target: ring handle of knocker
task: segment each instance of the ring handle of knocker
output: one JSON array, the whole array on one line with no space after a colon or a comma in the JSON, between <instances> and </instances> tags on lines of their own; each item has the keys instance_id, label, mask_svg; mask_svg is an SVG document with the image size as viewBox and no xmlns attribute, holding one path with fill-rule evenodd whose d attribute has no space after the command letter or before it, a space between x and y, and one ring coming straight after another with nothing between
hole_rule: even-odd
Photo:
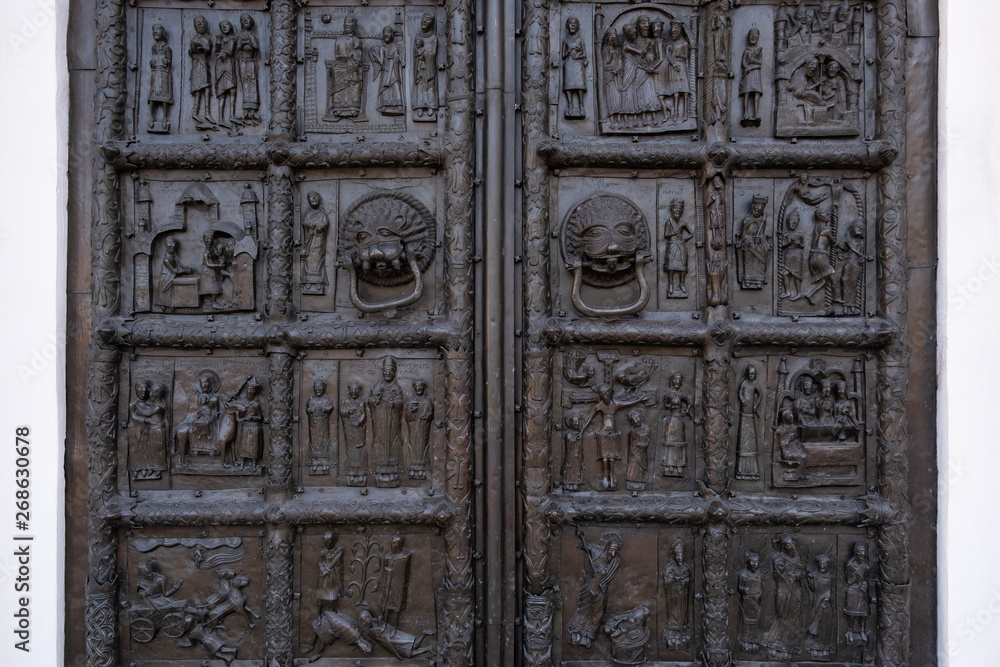
<instances>
[{"instance_id":1,"label":"ring handle of knocker","mask_svg":"<svg viewBox=\"0 0 1000 667\"><path fill-rule=\"evenodd\" d=\"M414 277L414 287L411 293L402 297L382 302L370 302L363 300L358 291L358 281L354 264L352 259L348 259L344 264L350 278L349 293L351 302L357 310L363 313L381 313L395 310L413 304L421 298L423 291L423 281L417 259L406 253L408 264Z\"/></svg>"},{"instance_id":2,"label":"ring handle of knocker","mask_svg":"<svg viewBox=\"0 0 1000 667\"><path fill-rule=\"evenodd\" d=\"M635 267L640 289L639 295L636 301L629 305L609 307L592 307L584 303L581 292L583 273L582 265L578 264L572 268L574 275L574 279L572 291L572 301L575 308L584 315L590 317L619 317L637 313L645 308L651 295L643 270L646 259L645 255L641 253L636 256Z\"/></svg>"}]
</instances>

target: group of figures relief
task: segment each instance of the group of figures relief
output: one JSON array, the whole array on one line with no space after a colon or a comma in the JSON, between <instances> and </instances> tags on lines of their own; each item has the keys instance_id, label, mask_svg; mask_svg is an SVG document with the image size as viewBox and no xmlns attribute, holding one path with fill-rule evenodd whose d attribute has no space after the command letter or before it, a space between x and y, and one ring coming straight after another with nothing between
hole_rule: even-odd
<instances>
[{"instance_id":1,"label":"group of figures relief","mask_svg":"<svg viewBox=\"0 0 1000 667\"><path fill-rule=\"evenodd\" d=\"M168 455L176 458L175 474L204 474L257 474L260 468L264 447L264 414L260 383L252 376L247 376L234 391L224 394L220 393L221 381L215 371L207 370L200 375L195 390L195 409L183 418L171 434L169 430L169 390L166 385L142 379L135 383L135 397L129 404L129 416L126 424L130 454L129 469L133 480L158 480L168 469Z\"/></svg>"},{"instance_id":2,"label":"group of figures relief","mask_svg":"<svg viewBox=\"0 0 1000 667\"><path fill-rule=\"evenodd\" d=\"M593 650L599 632L606 634L610 640L612 661L617 665L637 665L645 661L650 632L648 625L651 612L647 606L641 605L615 613L608 613L609 589L622 567L620 554L624 546L622 535L616 531L606 532L597 543L589 542L582 529L578 525L576 531L584 557L584 575L578 595L576 608L568 624L569 644ZM666 610L660 640L668 650L681 650L689 648L692 638L690 611L693 588L693 569L686 559L684 543L678 539L670 547L669 559L662 572L661 583Z\"/></svg>"},{"instance_id":3,"label":"group of figures relief","mask_svg":"<svg viewBox=\"0 0 1000 667\"><path fill-rule=\"evenodd\" d=\"M864 30L861 5L853 6L846 0L834 9L834 3L826 0L814 6L808 6L800 0L793 9L782 4L775 16L777 115L776 136L790 136L857 135L860 130L860 92L863 82L862 42Z\"/></svg>"},{"instance_id":4,"label":"group of figures relief","mask_svg":"<svg viewBox=\"0 0 1000 667\"><path fill-rule=\"evenodd\" d=\"M160 564L152 557L138 562L137 600L129 607L129 627L131 640L142 644L152 642L158 635L177 640L174 645L182 649L200 646L207 660L223 660L229 666L238 656L239 642L233 640L240 636L233 631L233 618L242 618L242 624L253 630L262 615L249 607L246 589L251 580L243 573L231 568L220 568L215 571L217 579L214 589L205 599L182 599L175 596L183 586L184 580L178 577L172 581L160 571ZM235 560L223 558L223 563Z\"/></svg>"},{"instance_id":5,"label":"group of figures relief","mask_svg":"<svg viewBox=\"0 0 1000 667\"><path fill-rule=\"evenodd\" d=\"M803 554L797 538L789 533L773 537L772 557L768 568L763 567L759 551L747 550L738 576L739 612L738 640L741 650L748 654L765 654L768 660L808 659L827 662L834 657L840 644L852 647L867 647L869 642L868 625L871 606L870 572L866 544L860 541L853 544L850 557L844 565L844 578L839 579L830 553L820 552L811 559ZM764 607L767 568L772 572L773 611L769 615ZM846 628L841 637L836 636L838 624ZM764 617L771 617L771 623L765 627ZM842 581L843 593L838 595Z\"/></svg>"},{"instance_id":6,"label":"group of figures relief","mask_svg":"<svg viewBox=\"0 0 1000 667\"><path fill-rule=\"evenodd\" d=\"M565 491L578 491L585 486L586 471L585 454L587 440L594 443L601 474L600 491L618 490L618 465L624 458L626 488L631 491L645 490L649 481L651 431L644 406L656 406L656 390L640 389L653 378L657 365L651 357L639 357L630 362L619 362L619 354L613 350L599 350L595 355L603 367L603 381L597 381L595 364L587 363L587 353L577 348L567 353L562 375L573 388L563 390L562 405L567 408L582 404L589 407L582 410L572 409L564 414L564 446L562 486ZM693 419L691 398L682 373L674 371L662 392L663 418L661 453L657 474L667 478L684 476L688 462L689 424ZM625 438L620 430L620 412L625 414L627 424Z\"/></svg>"},{"instance_id":7,"label":"group of figures relief","mask_svg":"<svg viewBox=\"0 0 1000 667\"><path fill-rule=\"evenodd\" d=\"M663 12L625 12L614 19L601 36L598 98L602 131L606 133L650 133L688 129L695 116L695 51L687 22ZM567 118L582 118L583 114L581 82L586 60L583 41L578 37L579 25L576 18L568 18L566 24L566 38L563 43L564 78L563 88L567 96ZM572 104L573 92L581 99L578 107ZM604 18L598 15L598 26Z\"/></svg>"},{"instance_id":8,"label":"group of figures relief","mask_svg":"<svg viewBox=\"0 0 1000 667\"><path fill-rule=\"evenodd\" d=\"M192 98L191 118L197 131L225 130L238 135L240 127L257 125L261 122L259 68L260 44L253 17L250 13L242 13L239 20L240 28L238 32L230 20L222 20L213 39L208 20L203 16L194 16L192 23L194 32L187 45L190 94ZM157 24L152 27L153 43L151 47L148 132L153 133L170 133L169 109L174 103L173 54L164 25ZM213 115L213 98L218 99L217 116Z\"/></svg>"},{"instance_id":9,"label":"group of figures relief","mask_svg":"<svg viewBox=\"0 0 1000 667\"><path fill-rule=\"evenodd\" d=\"M427 380L417 379L412 382L412 391L408 397L397 377L397 361L390 356L384 359L380 376L365 393L361 381L355 377L347 381L347 395L340 401L339 414L343 427L345 456L347 464L345 475L348 486L366 486L369 475L373 475L378 487L397 487L404 472L413 480L425 480L429 476L431 429L434 419L434 401L429 394ZM334 406L326 394L326 382L318 378L314 384L314 392L308 401L310 469L311 474L326 474L330 465L337 465L338 455L332 448L329 421Z\"/></svg>"},{"instance_id":10,"label":"group of figures relief","mask_svg":"<svg viewBox=\"0 0 1000 667\"><path fill-rule=\"evenodd\" d=\"M412 72L412 121L436 122L439 104L438 87L438 39L435 27L435 18L429 13L421 17L420 32L414 37L409 59L399 42L403 37L402 17L398 13L395 25L385 25L370 34L363 31L353 13L344 17L341 31L335 33L324 30L313 35L313 41L322 36L331 39L330 58L324 58L327 85L325 103L322 108L322 121L333 123L340 121L367 122L367 72L371 70L371 83L376 83L375 104L378 114L387 117L406 116L406 99L404 70L409 66ZM325 13L321 18L322 24L329 24L334 18ZM364 40L379 42L365 49Z\"/></svg>"},{"instance_id":11,"label":"group of figures relief","mask_svg":"<svg viewBox=\"0 0 1000 667\"><path fill-rule=\"evenodd\" d=\"M301 648L309 662L317 661L329 645L340 643L352 647L365 655L370 655L376 643L401 660L432 652L433 648L420 646L423 640L436 631L424 629L418 634L412 634L400 629L402 612L406 609L409 592L412 551L404 546L402 536L392 536L387 553L384 546L369 535L351 547L349 571L356 576L345 588L345 550L333 532L329 531L323 535L323 546L318 555L318 569L315 595L317 616L312 623L313 637L311 644ZM356 598L353 608L361 611L355 615L348 614L349 607L344 601Z\"/></svg>"}]
</instances>

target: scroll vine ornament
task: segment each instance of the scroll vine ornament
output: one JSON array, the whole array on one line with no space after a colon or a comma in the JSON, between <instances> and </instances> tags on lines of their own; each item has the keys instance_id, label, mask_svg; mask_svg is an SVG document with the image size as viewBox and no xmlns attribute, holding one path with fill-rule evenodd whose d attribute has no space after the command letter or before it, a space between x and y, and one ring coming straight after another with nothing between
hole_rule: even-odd
<instances>
[{"instance_id":1,"label":"scroll vine ornament","mask_svg":"<svg viewBox=\"0 0 1000 667\"><path fill-rule=\"evenodd\" d=\"M650 252L650 235L646 219L635 204L618 195L600 193L585 199L571 209L562 227L561 248L567 270L573 274L572 302L578 311L589 317L619 317L640 312L648 303L651 294L643 269ZM604 289L626 285L637 279L639 286L639 295L631 304L605 307L590 306L583 301L582 285Z\"/></svg>"},{"instance_id":2,"label":"scroll vine ornament","mask_svg":"<svg viewBox=\"0 0 1000 667\"><path fill-rule=\"evenodd\" d=\"M434 257L436 222L432 214L419 200L407 194L376 192L362 198L349 208L342 220L338 253L339 265L349 273L349 293L352 304L363 313L380 313L393 314L396 309L411 305L421 298L424 288L424 275ZM359 292L359 281L375 287L388 288L413 283L410 294L377 302L366 301Z\"/></svg>"}]
</instances>

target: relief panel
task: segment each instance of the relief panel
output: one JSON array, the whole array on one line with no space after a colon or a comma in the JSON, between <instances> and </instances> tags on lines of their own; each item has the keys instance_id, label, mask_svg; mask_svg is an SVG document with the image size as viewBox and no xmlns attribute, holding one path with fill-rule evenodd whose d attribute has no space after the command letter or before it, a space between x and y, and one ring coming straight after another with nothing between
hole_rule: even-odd
<instances>
[{"instance_id":1,"label":"relief panel","mask_svg":"<svg viewBox=\"0 0 1000 667\"><path fill-rule=\"evenodd\" d=\"M871 223L874 219L868 180L829 176L811 172L794 179L734 178L733 226L730 233L736 261L733 289L735 306L753 313L793 316L862 316L874 309L874 230Z\"/></svg>"},{"instance_id":2,"label":"relief panel","mask_svg":"<svg viewBox=\"0 0 1000 667\"><path fill-rule=\"evenodd\" d=\"M140 172L137 178L122 180L122 201L126 215L125 264L123 273L132 279L124 281L126 302L133 313L211 314L256 310L259 306L258 286L264 281L262 239L267 237L264 185L249 174L209 172L199 181L189 181L190 175L177 172Z\"/></svg>"},{"instance_id":3,"label":"relief panel","mask_svg":"<svg viewBox=\"0 0 1000 667\"><path fill-rule=\"evenodd\" d=\"M437 630L442 601L438 588L444 576L444 543L437 531L389 526L365 527L340 525L335 527L311 527L301 531L297 546L295 569L297 646L294 655L321 665L390 664L402 661L414 665L434 665L437 658Z\"/></svg>"},{"instance_id":4,"label":"relief panel","mask_svg":"<svg viewBox=\"0 0 1000 667\"><path fill-rule=\"evenodd\" d=\"M137 357L122 367L122 384L129 387L128 401L121 404L120 470L122 488L143 490L237 488L260 484L266 465L268 436L269 380L267 359L257 356L242 356L193 358L149 353Z\"/></svg>"},{"instance_id":5,"label":"relief panel","mask_svg":"<svg viewBox=\"0 0 1000 667\"><path fill-rule=\"evenodd\" d=\"M164 528L133 530L124 550L123 608L119 617L125 662L138 665L162 664L166 661L189 661L193 664L248 664L263 659L265 570L261 552L261 538L256 529L240 528L193 530Z\"/></svg>"},{"instance_id":6,"label":"relief panel","mask_svg":"<svg viewBox=\"0 0 1000 667\"><path fill-rule=\"evenodd\" d=\"M300 14L303 62L300 91L300 118L304 134L397 134L436 131L443 87L440 71L444 69L444 39L440 28L445 14L435 5L351 7L311 5Z\"/></svg>"},{"instance_id":7,"label":"relief panel","mask_svg":"<svg viewBox=\"0 0 1000 667\"><path fill-rule=\"evenodd\" d=\"M697 125L699 19L690 7L644 4L627 7L615 4L598 5L570 4L553 10L550 16L550 61L554 64L550 81L550 103L556 116L553 125L566 135L654 134L695 130Z\"/></svg>"},{"instance_id":8,"label":"relief panel","mask_svg":"<svg viewBox=\"0 0 1000 667\"><path fill-rule=\"evenodd\" d=\"M729 125L731 134L736 137L767 138L774 136L775 98L774 75L774 7L766 5L742 6L729 14L732 25L732 43L727 70L734 76L726 78L730 102Z\"/></svg>"},{"instance_id":9,"label":"relief panel","mask_svg":"<svg viewBox=\"0 0 1000 667\"><path fill-rule=\"evenodd\" d=\"M703 301L698 288L703 268L700 251L703 237L697 214L701 199L693 178L633 179L609 177L567 177L559 179L556 213L561 222L553 250L563 260L557 273L557 311L574 310L589 317L616 317L641 313L695 311Z\"/></svg>"},{"instance_id":10,"label":"relief panel","mask_svg":"<svg viewBox=\"0 0 1000 667\"><path fill-rule=\"evenodd\" d=\"M265 2L218 2L206 7L179 9L167 2L139 0L138 8L128 13L128 49L131 54L129 96L131 114L127 115L132 135L142 140L225 140L239 136L261 137L267 129L269 100L270 16L264 9Z\"/></svg>"},{"instance_id":11,"label":"relief panel","mask_svg":"<svg viewBox=\"0 0 1000 667\"><path fill-rule=\"evenodd\" d=\"M311 352L306 355L299 373L299 441L298 454L299 484L304 486L405 487L425 486L431 483L434 462L442 460L444 448L443 413L444 394L435 352L393 350L360 359L355 352Z\"/></svg>"},{"instance_id":12,"label":"relief panel","mask_svg":"<svg viewBox=\"0 0 1000 667\"><path fill-rule=\"evenodd\" d=\"M746 356L737 363L733 402L736 419L732 431L735 487L749 490L810 488L814 494L826 487L837 494L837 487L863 487L871 481L874 452L870 426L874 408L866 397L874 395L868 379L873 377L872 360L856 355L773 355L765 356Z\"/></svg>"},{"instance_id":13,"label":"relief panel","mask_svg":"<svg viewBox=\"0 0 1000 667\"><path fill-rule=\"evenodd\" d=\"M441 241L441 226L438 221L438 197L433 194L435 181L426 171L401 173L379 170L367 178L333 177L330 172L300 174L295 241L299 259L292 265L298 287L295 292L303 312L333 312L352 317L368 314L392 317L421 310L434 310L442 279L442 262L436 258Z\"/></svg>"},{"instance_id":14,"label":"relief panel","mask_svg":"<svg viewBox=\"0 0 1000 667\"><path fill-rule=\"evenodd\" d=\"M562 641L556 641L555 656L564 665L646 664L657 660L694 660L701 642L698 618L701 580L695 564L701 560L699 543L691 530L683 528L640 529L633 527L588 525L563 528L557 541L555 573L561 577L559 596L561 606L556 612L555 624L562 629Z\"/></svg>"},{"instance_id":15,"label":"relief panel","mask_svg":"<svg viewBox=\"0 0 1000 667\"><path fill-rule=\"evenodd\" d=\"M874 656L876 576L874 544L865 531L849 528L818 528L787 530L780 528L741 528L734 537L731 557L729 610L734 656L747 665L770 664L774 661L818 662L825 664L870 664Z\"/></svg>"},{"instance_id":16,"label":"relief panel","mask_svg":"<svg viewBox=\"0 0 1000 667\"><path fill-rule=\"evenodd\" d=\"M628 491L635 495L643 491L679 490L693 487L699 463L694 444L700 441L701 409L701 377L699 365L692 351L651 348L641 350L625 350L609 348L569 348L556 357L556 372L562 380L557 386L553 414L553 478L558 480L564 493L583 491Z\"/></svg>"}]
</instances>

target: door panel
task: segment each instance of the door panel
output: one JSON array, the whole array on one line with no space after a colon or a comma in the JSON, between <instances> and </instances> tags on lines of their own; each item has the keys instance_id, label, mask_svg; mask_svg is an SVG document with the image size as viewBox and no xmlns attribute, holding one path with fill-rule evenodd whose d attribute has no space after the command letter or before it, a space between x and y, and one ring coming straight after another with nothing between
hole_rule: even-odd
<instances>
[{"instance_id":1,"label":"door panel","mask_svg":"<svg viewBox=\"0 0 1000 667\"><path fill-rule=\"evenodd\" d=\"M907 159L935 145L922 119L934 109L928 85L906 86L936 46L906 33L906 2L679 1L668 3L423 0L101 0L72 6L97 24L93 89L74 84L73 109L93 110L93 132L71 156L71 187L90 191L91 219L73 209L73 258L91 269L91 282L70 292L87 371L71 365L69 385L87 387L85 406L71 388L69 439L83 443L68 460L68 525L85 525L86 540L68 537L68 599L86 598L67 613L67 646L93 666L219 664L420 665L933 664L936 638L909 629L934 626L933 557L913 551L910 488L926 485L934 469L933 428L909 433L910 367L933 365L934 349L909 342L908 319L933 321L933 296L922 295L909 310L909 233L923 254L933 243L931 206L907 207ZM76 297L89 289L89 315Z\"/></svg>"}]
</instances>

